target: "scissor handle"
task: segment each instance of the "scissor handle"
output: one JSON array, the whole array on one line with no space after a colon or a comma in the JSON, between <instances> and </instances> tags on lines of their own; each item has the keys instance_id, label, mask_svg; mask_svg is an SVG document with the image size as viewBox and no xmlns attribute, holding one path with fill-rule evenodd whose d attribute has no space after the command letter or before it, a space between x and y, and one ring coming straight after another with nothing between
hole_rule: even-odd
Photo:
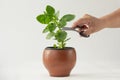
<instances>
[{"instance_id":1,"label":"scissor handle","mask_svg":"<svg viewBox=\"0 0 120 80\"><path fill-rule=\"evenodd\" d=\"M84 34L85 31L82 29L87 29L89 28L85 25L80 26L78 25L77 25L76 28L80 28L81 31L79 33L81 36L87 38L91 36L89 35Z\"/></svg>"},{"instance_id":2,"label":"scissor handle","mask_svg":"<svg viewBox=\"0 0 120 80\"><path fill-rule=\"evenodd\" d=\"M84 34L84 31L82 31L78 33L83 37L87 38L91 36L89 35Z\"/></svg>"}]
</instances>

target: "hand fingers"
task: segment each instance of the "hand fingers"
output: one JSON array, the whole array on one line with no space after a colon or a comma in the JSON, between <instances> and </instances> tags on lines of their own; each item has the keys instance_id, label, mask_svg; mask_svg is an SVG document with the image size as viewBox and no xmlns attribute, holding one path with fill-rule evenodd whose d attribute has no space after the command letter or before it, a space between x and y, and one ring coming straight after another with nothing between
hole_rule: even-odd
<instances>
[{"instance_id":1,"label":"hand fingers","mask_svg":"<svg viewBox=\"0 0 120 80\"><path fill-rule=\"evenodd\" d=\"M79 32L80 30L80 32L83 31L83 33L81 34L88 35L89 35L99 30L95 30L98 28L96 28L96 23L97 25L99 24L95 22L99 21L98 20L96 17L86 14L82 17L84 18L81 18L75 22L72 26L73 29L74 27L74 29L78 26L82 26L86 24L88 27L86 28L80 28Z\"/></svg>"},{"instance_id":2,"label":"hand fingers","mask_svg":"<svg viewBox=\"0 0 120 80\"><path fill-rule=\"evenodd\" d=\"M85 18L89 18L94 17L88 14L86 14L82 17Z\"/></svg>"},{"instance_id":3,"label":"hand fingers","mask_svg":"<svg viewBox=\"0 0 120 80\"><path fill-rule=\"evenodd\" d=\"M80 19L73 23L72 28L74 28L78 26L83 26L84 24L88 24L88 20L85 18L80 18Z\"/></svg>"}]
</instances>

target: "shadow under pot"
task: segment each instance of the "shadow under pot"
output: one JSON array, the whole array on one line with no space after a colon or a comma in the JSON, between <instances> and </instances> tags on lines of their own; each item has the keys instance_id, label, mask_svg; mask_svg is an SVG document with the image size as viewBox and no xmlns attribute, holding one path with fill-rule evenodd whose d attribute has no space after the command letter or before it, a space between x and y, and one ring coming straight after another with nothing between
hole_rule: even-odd
<instances>
[{"instance_id":1,"label":"shadow under pot","mask_svg":"<svg viewBox=\"0 0 120 80\"><path fill-rule=\"evenodd\" d=\"M50 75L50 76L57 77L62 77L69 76L71 71L75 65L76 61L76 52L74 48L70 47L66 47L63 49L57 49L52 47L49 47L45 48L45 49L43 53L43 61L44 65L48 71Z\"/></svg>"}]
</instances>

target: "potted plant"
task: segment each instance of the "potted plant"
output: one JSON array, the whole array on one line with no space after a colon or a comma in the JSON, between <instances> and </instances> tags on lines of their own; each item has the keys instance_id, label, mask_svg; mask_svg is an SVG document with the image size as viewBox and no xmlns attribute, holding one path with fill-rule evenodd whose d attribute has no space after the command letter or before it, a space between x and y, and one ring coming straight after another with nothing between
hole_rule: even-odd
<instances>
[{"instance_id":1,"label":"potted plant","mask_svg":"<svg viewBox=\"0 0 120 80\"><path fill-rule=\"evenodd\" d=\"M41 14L36 17L37 21L41 23L41 24L45 24L46 25L43 31L43 33L47 33L46 39L53 39L57 41L57 44L52 44L54 45L50 47L46 47L43 52L43 62L48 71L50 75L50 76L61 77L65 76L69 76L71 71L75 65L76 61L76 53L74 48L72 47L66 47L66 42L71 38L67 38L67 32L61 29L65 26L66 26L67 22L68 22L74 19L76 17L72 14L67 14L60 18L59 17L59 11L55 11L55 10L52 6L48 5L47 4L45 11Z\"/></svg>"}]
</instances>

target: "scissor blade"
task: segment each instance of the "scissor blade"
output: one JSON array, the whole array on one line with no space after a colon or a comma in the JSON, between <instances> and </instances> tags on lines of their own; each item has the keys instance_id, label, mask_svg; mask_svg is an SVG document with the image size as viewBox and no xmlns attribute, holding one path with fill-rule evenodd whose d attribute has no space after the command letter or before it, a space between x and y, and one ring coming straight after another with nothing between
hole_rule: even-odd
<instances>
[{"instance_id":1,"label":"scissor blade","mask_svg":"<svg viewBox=\"0 0 120 80\"><path fill-rule=\"evenodd\" d=\"M62 30L73 30L73 31L75 30L69 27L63 27Z\"/></svg>"},{"instance_id":2,"label":"scissor blade","mask_svg":"<svg viewBox=\"0 0 120 80\"><path fill-rule=\"evenodd\" d=\"M80 31L81 29L81 27L76 28L75 29L68 27L63 27L62 30L75 31L79 33L82 37L88 38L90 35L86 35L85 36L84 31ZM79 28L79 30L77 29Z\"/></svg>"}]
</instances>

